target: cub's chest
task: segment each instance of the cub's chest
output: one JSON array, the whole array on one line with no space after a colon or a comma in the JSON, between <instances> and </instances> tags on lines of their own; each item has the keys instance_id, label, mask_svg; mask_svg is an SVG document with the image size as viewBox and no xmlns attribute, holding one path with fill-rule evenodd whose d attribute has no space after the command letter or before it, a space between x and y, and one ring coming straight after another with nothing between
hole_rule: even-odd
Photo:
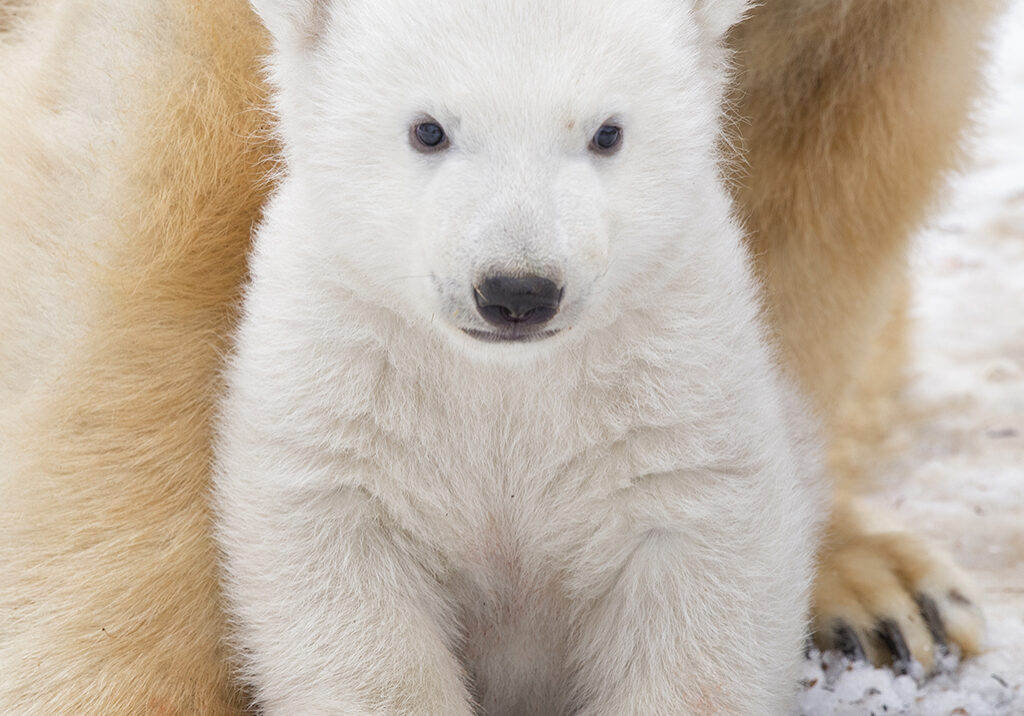
<instances>
[{"instance_id":1,"label":"cub's chest","mask_svg":"<svg viewBox=\"0 0 1024 716\"><path fill-rule=\"evenodd\" d=\"M573 614L572 600L566 589L565 566L556 554L565 547L544 542L540 533L523 534L524 526L495 519L463 544L456 554L450 591L457 610L462 656L479 702L490 704L495 713L504 713L498 705L524 702L516 712L557 713L561 695L552 686L563 681L561 673L568 661L565 647L571 635Z\"/></svg>"}]
</instances>

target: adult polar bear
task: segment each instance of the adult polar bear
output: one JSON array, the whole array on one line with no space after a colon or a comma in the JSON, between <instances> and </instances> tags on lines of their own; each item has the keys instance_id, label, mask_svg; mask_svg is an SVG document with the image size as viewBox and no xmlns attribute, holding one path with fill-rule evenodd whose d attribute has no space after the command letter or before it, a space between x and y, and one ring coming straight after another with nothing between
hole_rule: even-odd
<instances>
[{"instance_id":1,"label":"adult polar bear","mask_svg":"<svg viewBox=\"0 0 1024 716\"><path fill-rule=\"evenodd\" d=\"M0 104L0 221L5 275L18 278L0 282L2 520L0 711L15 713L238 713L243 700L228 678L205 509L211 402L244 267L249 230L264 201L270 147L253 139L265 135L258 62L267 42L244 0L156 2L0 1L0 49L5 101ZM894 3L887 0L775 0L761 4L730 36L742 70L734 101L747 166L735 189L766 287L770 314L788 362L815 398L838 441L865 392L857 386L878 336L899 296L906 239L957 156L958 141L978 79L982 30L999 3L982 0ZM929 594L952 642L976 648L980 626L952 588L959 578L905 533L872 534L844 496L830 530L815 593L816 638L884 658L885 641L870 638L876 621L897 624L911 653L927 662L932 638L920 626L914 597ZM892 355L872 366L895 365Z\"/></svg>"},{"instance_id":2,"label":"adult polar bear","mask_svg":"<svg viewBox=\"0 0 1024 716\"><path fill-rule=\"evenodd\" d=\"M261 0L255 3L276 38L272 68L286 171L254 237L251 272L218 429L213 521L224 555L224 588L242 673L265 714L373 714L500 715L783 714L791 707L805 639L805 612L821 510L819 452L805 443L806 410L779 377L765 339L751 267L719 167L721 110L725 88L723 32L741 16L746 0L683 5L675 0L636 0L625 14L620 0L443 0L357 0L317 7L307 0Z\"/></svg>"}]
</instances>

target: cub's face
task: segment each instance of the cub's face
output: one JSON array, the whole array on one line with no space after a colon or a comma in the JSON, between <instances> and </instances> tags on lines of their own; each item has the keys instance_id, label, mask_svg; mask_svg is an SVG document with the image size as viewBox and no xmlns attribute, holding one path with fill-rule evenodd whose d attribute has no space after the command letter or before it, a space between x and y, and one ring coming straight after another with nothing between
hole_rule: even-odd
<instances>
[{"instance_id":1,"label":"cub's face","mask_svg":"<svg viewBox=\"0 0 1024 716\"><path fill-rule=\"evenodd\" d=\"M300 184L315 237L295 237L296 250L316 251L323 271L333 273L367 298L470 346L542 345L613 323L655 297L652 289L701 256L701 247L724 230L727 208L721 203L715 151L722 76L717 40L743 3L711 0L495 0L442 0L433 4L404 0L353 0L337 3L257 0L257 7L276 36L277 52L273 65L290 176Z\"/></svg>"}]
</instances>

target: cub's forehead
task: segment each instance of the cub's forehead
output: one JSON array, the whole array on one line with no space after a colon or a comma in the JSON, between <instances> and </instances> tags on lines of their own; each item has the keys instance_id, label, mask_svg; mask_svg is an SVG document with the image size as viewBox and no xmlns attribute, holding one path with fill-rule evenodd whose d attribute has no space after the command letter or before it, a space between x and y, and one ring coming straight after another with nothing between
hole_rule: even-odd
<instances>
[{"instance_id":1,"label":"cub's forehead","mask_svg":"<svg viewBox=\"0 0 1024 716\"><path fill-rule=\"evenodd\" d=\"M324 39L327 61L337 70L344 67L345 78L365 86L372 83L399 92L416 92L420 88L450 96L468 91L479 104L492 92L507 100L518 92L540 99L550 92L564 98L571 87L573 96L625 94L640 87L685 81L688 67L696 66L699 40L697 25L689 15L684 0L435 0L352 0L339 8Z\"/></svg>"},{"instance_id":2,"label":"cub's forehead","mask_svg":"<svg viewBox=\"0 0 1024 716\"><path fill-rule=\"evenodd\" d=\"M422 43L434 39L439 47L454 39L466 42L478 39L490 46L522 42L541 43L574 37L598 41L616 38L624 34L639 35L635 40L645 37L656 43L672 37L689 26L694 27L688 0L430 0L332 0L340 3L338 16L342 19L342 25L369 30L374 34L384 31L395 41L405 35Z\"/></svg>"}]
</instances>

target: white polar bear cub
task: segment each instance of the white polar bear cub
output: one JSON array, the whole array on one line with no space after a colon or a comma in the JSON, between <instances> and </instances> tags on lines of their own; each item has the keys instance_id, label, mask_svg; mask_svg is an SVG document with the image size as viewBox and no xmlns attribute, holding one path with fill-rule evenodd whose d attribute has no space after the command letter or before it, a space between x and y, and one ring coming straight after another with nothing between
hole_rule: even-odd
<instances>
[{"instance_id":1,"label":"white polar bear cub","mask_svg":"<svg viewBox=\"0 0 1024 716\"><path fill-rule=\"evenodd\" d=\"M783 714L795 688L820 501L818 461L766 346L754 281L719 170L719 119L727 62L720 37L744 10L739 0L256 0L276 45L271 64L286 172L256 234L252 271L220 419L213 508L239 667L266 714L584 715Z\"/></svg>"}]
</instances>

